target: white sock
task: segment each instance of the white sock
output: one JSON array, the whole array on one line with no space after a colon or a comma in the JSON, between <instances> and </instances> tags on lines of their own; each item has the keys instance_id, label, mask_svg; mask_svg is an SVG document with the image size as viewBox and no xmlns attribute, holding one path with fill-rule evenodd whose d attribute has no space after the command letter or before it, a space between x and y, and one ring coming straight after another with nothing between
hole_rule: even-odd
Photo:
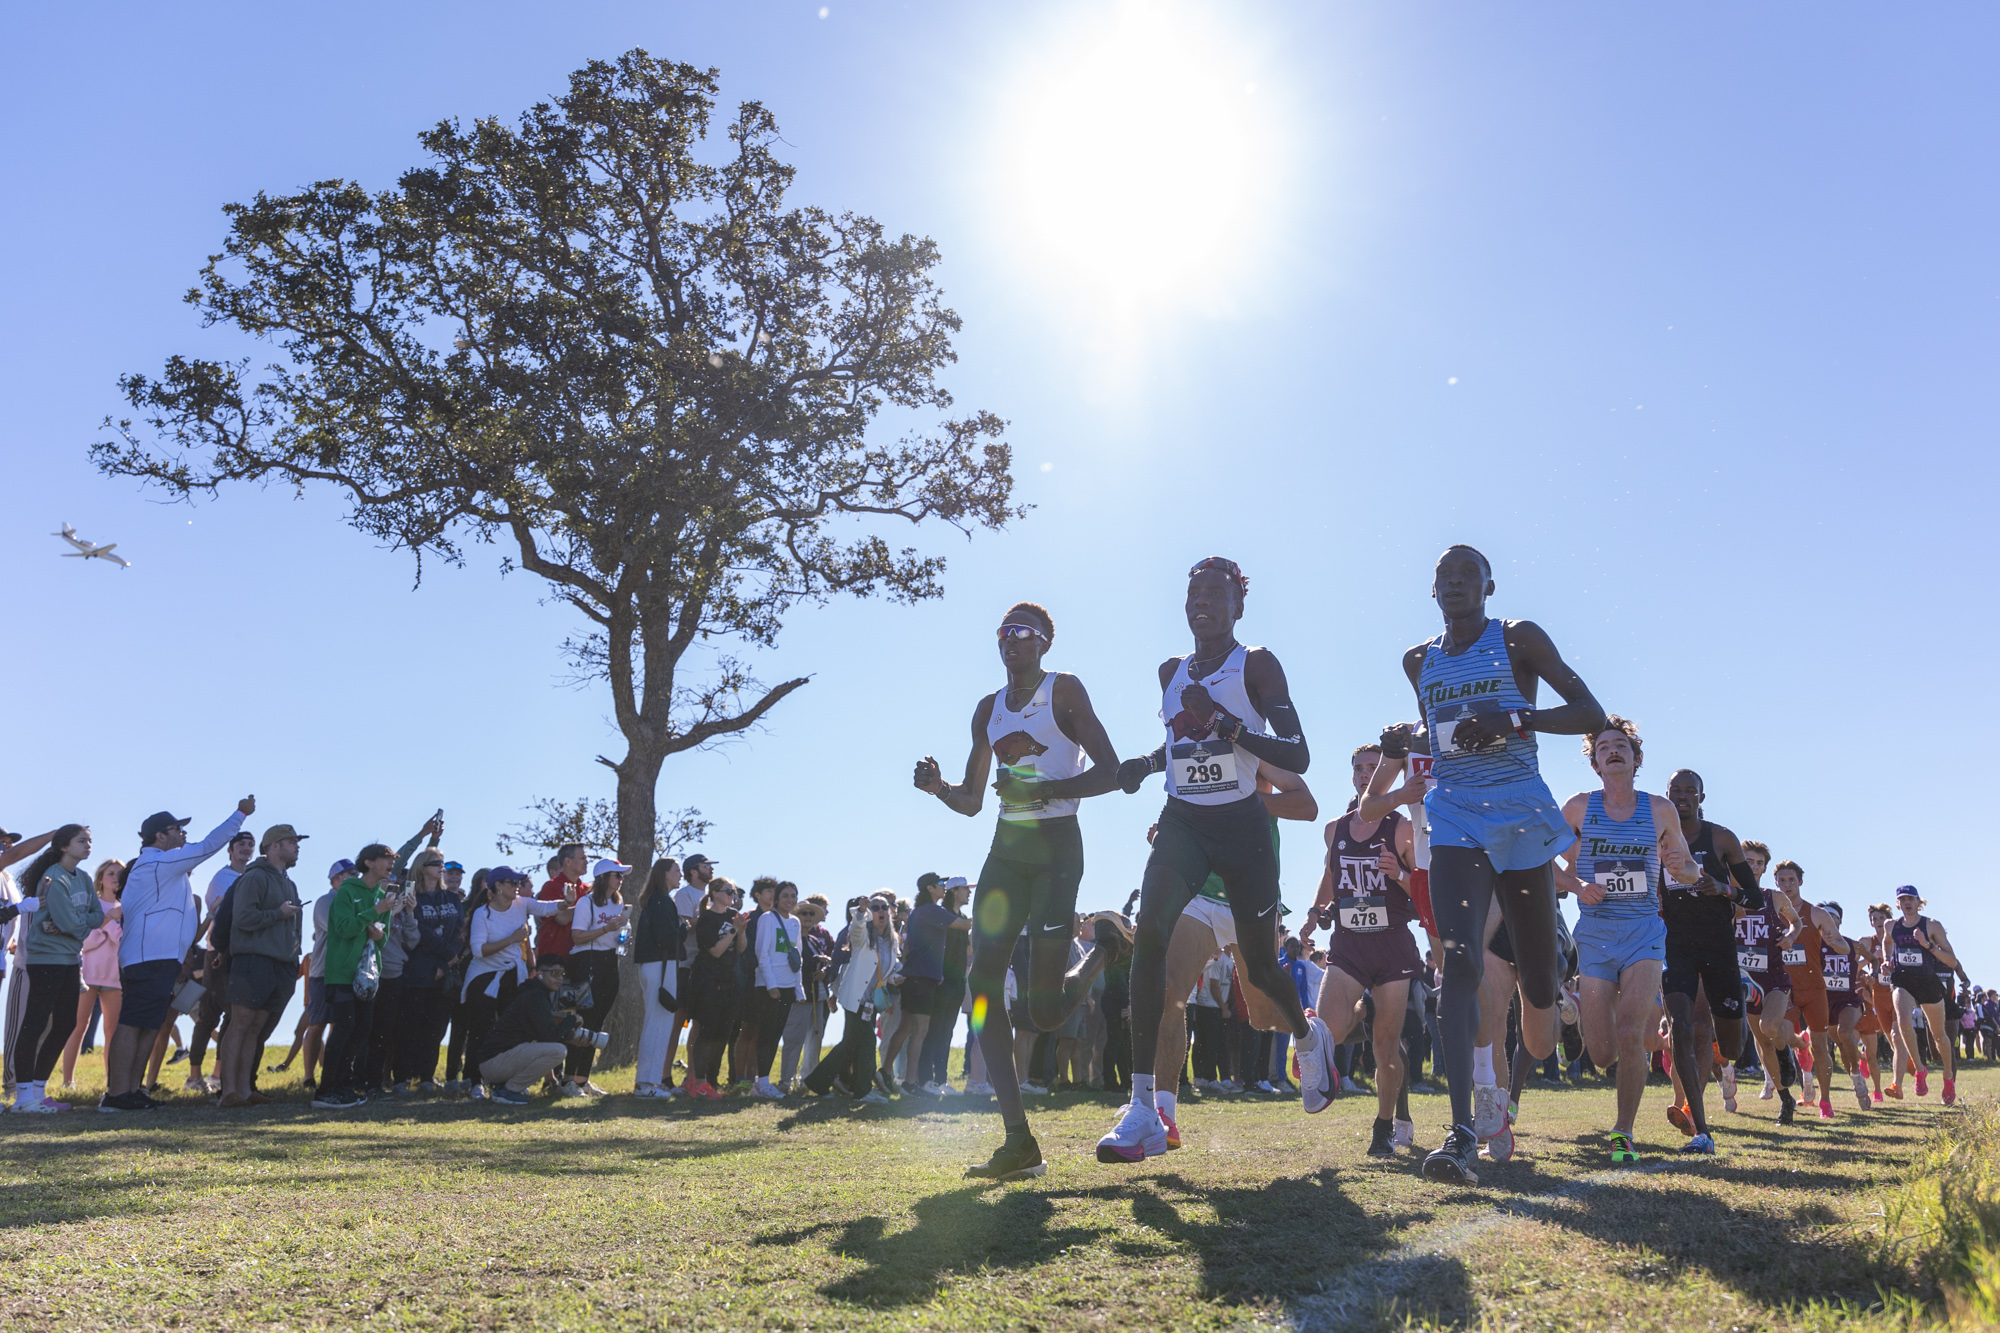
<instances>
[{"instance_id":1,"label":"white sock","mask_svg":"<svg viewBox=\"0 0 2000 1333\"><path fill-rule=\"evenodd\" d=\"M1319 1030L1318 1026L1309 1021L1306 1034L1294 1036L1295 1046L1303 1053L1309 1053L1314 1051L1318 1048L1319 1040Z\"/></svg>"},{"instance_id":2,"label":"white sock","mask_svg":"<svg viewBox=\"0 0 2000 1333\"><path fill-rule=\"evenodd\" d=\"M1135 1106L1141 1106L1157 1113L1155 1098L1155 1076L1134 1073L1132 1077L1132 1101Z\"/></svg>"},{"instance_id":3,"label":"white sock","mask_svg":"<svg viewBox=\"0 0 2000 1333\"><path fill-rule=\"evenodd\" d=\"M1156 1110L1163 1115L1171 1118L1177 1115L1177 1093L1161 1091L1155 1091Z\"/></svg>"},{"instance_id":4,"label":"white sock","mask_svg":"<svg viewBox=\"0 0 2000 1333\"><path fill-rule=\"evenodd\" d=\"M32 1106L40 1104L44 1099L45 1084L31 1081L18 1084L17 1095L17 1104L24 1106Z\"/></svg>"},{"instance_id":5,"label":"white sock","mask_svg":"<svg viewBox=\"0 0 2000 1333\"><path fill-rule=\"evenodd\" d=\"M1473 1053L1473 1076L1475 1085L1491 1086L1496 1084L1492 1045L1476 1047Z\"/></svg>"}]
</instances>

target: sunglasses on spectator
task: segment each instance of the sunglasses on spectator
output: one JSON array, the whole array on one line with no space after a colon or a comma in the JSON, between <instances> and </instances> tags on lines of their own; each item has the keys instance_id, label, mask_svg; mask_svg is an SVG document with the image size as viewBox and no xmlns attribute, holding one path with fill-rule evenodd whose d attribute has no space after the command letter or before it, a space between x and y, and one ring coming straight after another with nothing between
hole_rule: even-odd
<instances>
[{"instance_id":1,"label":"sunglasses on spectator","mask_svg":"<svg viewBox=\"0 0 2000 1333\"><path fill-rule=\"evenodd\" d=\"M997 636L1000 641L1016 640L1040 639L1046 643L1049 639L1043 632L1031 626L1019 624L1003 624L998 627Z\"/></svg>"}]
</instances>

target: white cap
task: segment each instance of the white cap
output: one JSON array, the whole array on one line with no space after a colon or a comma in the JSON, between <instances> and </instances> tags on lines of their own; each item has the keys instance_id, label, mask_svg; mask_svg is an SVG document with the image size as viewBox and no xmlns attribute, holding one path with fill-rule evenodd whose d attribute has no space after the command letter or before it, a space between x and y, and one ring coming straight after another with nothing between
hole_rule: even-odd
<instances>
[{"instance_id":1,"label":"white cap","mask_svg":"<svg viewBox=\"0 0 2000 1333\"><path fill-rule=\"evenodd\" d=\"M607 858L597 860L592 871L593 878L607 874L615 873L624 874L629 873L632 867Z\"/></svg>"},{"instance_id":2,"label":"white cap","mask_svg":"<svg viewBox=\"0 0 2000 1333\"><path fill-rule=\"evenodd\" d=\"M947 892L961 888L972 887L972 883L962 876L955 876L946 879L938 886L940 890Z\"/></svg>"}]
</instances>

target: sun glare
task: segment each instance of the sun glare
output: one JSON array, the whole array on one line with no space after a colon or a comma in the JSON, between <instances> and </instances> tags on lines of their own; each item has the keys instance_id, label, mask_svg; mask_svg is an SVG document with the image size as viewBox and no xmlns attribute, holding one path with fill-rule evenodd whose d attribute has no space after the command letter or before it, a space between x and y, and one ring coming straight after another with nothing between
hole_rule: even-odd
<instances>
[{"instance_id":1,"label":"sun glare","mask_svg":"<svg viewBox=\"0 0 2000 1333\"><path fill-rule=\"evenodd\" d=\"M1227 29L1188 10L1128 3L1088 19L1069 14L1043 35L1005 89L1000 114L999 216L1008 228L1006 242L1024 268L1059 290L1111 315L1142 319L1170 309L1230 307L1270 250L1280 182L1281 127L1257 81L1256 62Z\"/></svg>"}]
</instances>

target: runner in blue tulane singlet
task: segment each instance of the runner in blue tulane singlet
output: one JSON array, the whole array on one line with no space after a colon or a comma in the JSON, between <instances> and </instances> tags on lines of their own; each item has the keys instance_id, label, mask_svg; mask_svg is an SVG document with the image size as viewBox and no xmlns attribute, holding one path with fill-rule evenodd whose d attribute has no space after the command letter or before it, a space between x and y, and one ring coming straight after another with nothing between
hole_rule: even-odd
<instances>
[{"instance_id":1,"label":"runner in blue tulane singlet","mask_svg":"<svg viewBox=\"0 0 2000 1333\"><path fill-rule=\"evenodd\" d=\"M1648 960L1664 962L1666 929L1660 914L1659 884L1662 872L1652 795L1637 791L1634 814L1624 821L1612 820L1605 808L1603 790L1589 792L1576 855L1575 874L1583 883L1596 885L1605 895L1598 904L1581 903L1575 932L1582 974L1617 983L1634 963Z\"/></svg>"}]
</instances>

